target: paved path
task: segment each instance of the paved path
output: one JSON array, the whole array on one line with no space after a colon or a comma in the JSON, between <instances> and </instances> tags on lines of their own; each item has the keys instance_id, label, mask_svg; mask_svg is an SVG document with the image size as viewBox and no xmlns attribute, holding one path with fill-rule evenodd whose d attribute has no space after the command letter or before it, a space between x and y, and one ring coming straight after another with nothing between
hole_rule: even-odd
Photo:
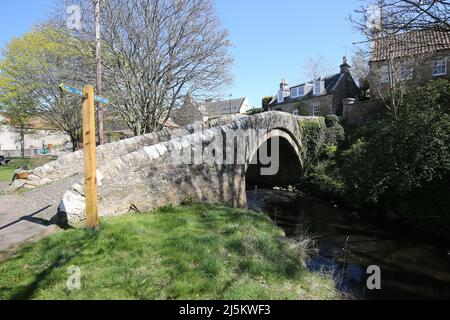
<instances>
[{"instance_id":1,"label":"paved path","mask_svg":"<svg viewBox=\"0 0 450 320\"><path fill-rule=\"evenodd\" d=\"M19 195L6 195L0 196L0 260L17 250L22 244L42 237L59 229L52 221L64 192L75 182L79 180L79 176L75 176ZM4 187L0 184L0 188Z\"/></svg>"}]
</instances>

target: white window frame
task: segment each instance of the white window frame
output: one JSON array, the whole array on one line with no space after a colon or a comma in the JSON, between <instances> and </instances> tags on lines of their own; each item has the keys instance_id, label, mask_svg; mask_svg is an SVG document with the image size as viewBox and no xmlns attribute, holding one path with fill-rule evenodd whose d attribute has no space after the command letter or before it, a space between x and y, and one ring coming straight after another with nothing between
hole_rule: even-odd
<instances>
[{"instance_id":1,"label":"white window frame","mask_svg":"<svg viewBox=\"0 0 450 320\"><path fill-rule=\"evenodd\" d=\"M411 80L413 77L414 68L411 65L411 64L406 63L401 65L400 76L401 80L405 81L406 80Z\"/></svg>"},{"instance_id":2,"label":"white window frame","mask_svg":"<svg viewBox=\"0 0 450 320\"><path fill-rule=\"evenodd\" d=\"M301 97L305 95L305 86L303 86L305 85L301 86L297 88L298 96ZM299 92L302 91L302 94ZM303 90L300 90L301 89Z\"/></svg>"},{"instance_id":3,"label":"white window frame","mask_svg":"<svg viewBox=\"0 0 450 320\"><path fill-rule=\"evenodd\" d=\"M320 105L313 105L312 104L311 109L312 116L316 116L316 115L320 114Z\"/></svg>"},{"instance_id":4,"label":"white window frame","mask_svg":"<svg viewBox=\"0 0 450 320\"><path fill-rule=\"evenodd\" d=\"M279 103L283 103L284 101L284 92L285 91L281 90L278 92L277 101Z\"/></svg>"},{"instance_id":5,"label":"white window frame","mask_svg":"<svg viewBox=\"0 0 450 320\"><path fill-rule=\"evenodd\" d=\"M293 87L295 88L291 88L291 96L292 98L296 98L299 97L298 92L298 87Z\"/></svg>"},{"instance_id":6,"label":"white window frame","mask_svg":"<svg viewBox=\"0 0 450 320\"><path fill-rule=\"evenodd\" d=\"M439 76L446 75L447 73L447 58L440 58L442 59L437 59L433 60L433 64L432 73L433 76ZM442 63L443 61L444 71L443 73L435 73L436 63ZM441 66L442 68L442 65Z\"/></svg>"},{"instance_id":7,"label":"white window frame","mask_svg":"<svg viewBox=\"0 0 450 320\"><path fill-rule=\"evenodd\" d=\"M389 83L389 69L388 65L382 65L380 68L380 79L381 83Z\"/></svg>"},{"instance_id":8,"label":"white window frame","mask_svg":"<svg viewBox=\"0 0 450 320\"><path fill-rule=\"evenodd\" d=\"M318 80L314 82L313 87L313 94L316 95L321 95L323 91L323 80ZM319 87L319 92L317 92L317 84Z\"/></svg>"}]
</instances>

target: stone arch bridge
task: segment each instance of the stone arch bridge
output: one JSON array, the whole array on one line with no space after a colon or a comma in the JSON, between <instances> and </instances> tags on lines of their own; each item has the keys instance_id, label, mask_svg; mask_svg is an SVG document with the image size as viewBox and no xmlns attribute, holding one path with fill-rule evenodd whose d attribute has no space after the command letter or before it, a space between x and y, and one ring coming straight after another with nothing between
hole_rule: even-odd
<instances>
[{"instance_id":1,"label":"stone arch bridge","mask_svg":"<svg viewBox=\"0 0 450 320\"><path fill-rule=\"evenodd\" d=\"M169 204L177 205L188 199L213 203L226 203L233 206L246 206L246 190L250 185L271 186L293 185L301 172L303 148L301 121L323 121L322 118L301 117L279 112L267 112L251 116L233 116L203 124L198 127L191 125L176 131L167 129L144 136L136 137L97 147L99 210L100 216L120 215L134 210L145 211ZM65 222L74 227L83 225L85 218L85 206L82 150L61 157L57 160L35 169L28 179L16 182L22 187L32 189L32 193L42 193L43 198L50 197L45 192L54 186L51 196L52 204L46 208L47 216ZM273 174L261 175L262 169L269 170L274 161L278 161L278 170ZM224 159L224 161L205 161L205 155L215 159ZM233 137L231 148L226 137ZM196 154L202 156L199 162L195 160ZM245 134L244 140L236 132ZM182 153L184 161L177 161ZM263 157L272 159L270 164Z\"/></svg>"}]
</instances>

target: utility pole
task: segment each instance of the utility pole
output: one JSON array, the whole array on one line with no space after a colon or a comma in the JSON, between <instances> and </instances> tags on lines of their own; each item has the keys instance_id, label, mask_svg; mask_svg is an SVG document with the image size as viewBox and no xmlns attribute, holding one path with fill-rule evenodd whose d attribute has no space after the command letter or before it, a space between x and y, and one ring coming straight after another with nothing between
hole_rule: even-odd
<instances>
[{"instance_id":1,"label":"utility pole","mask_svg":"<svg viewBox=\"0 0 450 320\"><path fill-rule=\"evenodd\" d=\"M96 84L95 82L96 95L100 96L102 89L102 73L101 64L102 60L101 55L101 41L100 18L100 4L101 0L95 0L95 20L96 54ZM104 140L103 117L103 110L101 104L97 102L96 104L98 125L98 131L99 143L100 145L104 144Z\"/></svg>"}]
</instances>

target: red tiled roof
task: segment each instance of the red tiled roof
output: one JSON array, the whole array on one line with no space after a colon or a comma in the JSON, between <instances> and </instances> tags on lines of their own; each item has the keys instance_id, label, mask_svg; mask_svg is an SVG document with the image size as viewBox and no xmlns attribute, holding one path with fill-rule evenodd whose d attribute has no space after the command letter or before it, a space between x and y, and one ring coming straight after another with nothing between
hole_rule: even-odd
<instances>
[{"instance_id":1,"label":"red tiled roof","mask_svg":"<svg viewBox=\"0 0 450 320\"><path fill-rule=\"evenodd\" d=\"M432 53L443 50L450 49L450 32L446 31L424 30L419 31L413 31L377 39L373 41L372 55L371 60L372 62L385 60L389 58L398 58L422 54Z\"/></svg>"}]
</instances>

